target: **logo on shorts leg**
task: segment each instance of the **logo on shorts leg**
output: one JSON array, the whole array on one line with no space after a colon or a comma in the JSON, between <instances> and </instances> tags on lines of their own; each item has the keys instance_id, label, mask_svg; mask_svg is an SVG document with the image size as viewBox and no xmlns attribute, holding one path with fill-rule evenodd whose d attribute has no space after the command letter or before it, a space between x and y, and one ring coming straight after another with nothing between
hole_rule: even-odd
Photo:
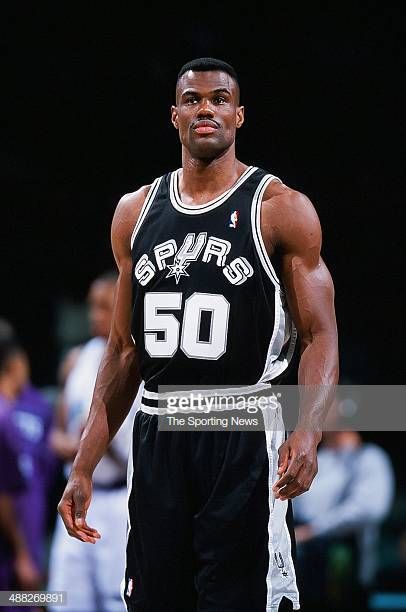
<instances>
[{"instance_id":1,"label":"logo on shorts leg","mask_svg":"<svg viewBox=\"0 0 406 612\"><path fill-rule=\"evenodd\" d=\"M279 570L284 577L288 576L288 573L285 567L284 561L282 556L280 552L279 551L278 556L275 552L274 555L275 563Z\"/></svg>"},{"instance_id":2,"label":"logo on shorts leg","mask_svg":"<svg viewBox=\"0 0 406 612\"><path fill-rule=\"evenodd\" d=\"M133 578L129 578L126 593L127 597L131 597L131 593L132 595L134 585Z\"/></svg>"}]
</instances>

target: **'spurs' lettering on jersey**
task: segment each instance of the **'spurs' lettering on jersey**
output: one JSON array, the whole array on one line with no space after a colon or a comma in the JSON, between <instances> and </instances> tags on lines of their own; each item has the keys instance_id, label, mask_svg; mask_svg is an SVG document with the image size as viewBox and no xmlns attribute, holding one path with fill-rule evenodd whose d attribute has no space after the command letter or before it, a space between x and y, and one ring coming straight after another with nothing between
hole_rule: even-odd
<instances>
[{"instance_id":1,"label":"'spurs' lettering on jersey","mask_svg":"<svg viewBox=\"0 0 406 612\"><path fill-rule=\"evenodd\" d=\"M132 334L138 350L142 378L145 382L145 390L153 397L160 385L203 385L253 386L278 380L289 366L295 350L297 334L286 307L283 289L265 249L260 230L260 208L263 194L270 181L279 179L262 169L250 166L246 169L234 186L205 205L189 206L182 202L178 188L178 171L171 172L154 180L131 238L133 265L133 307Z\"/></svg>"}]
</instances>

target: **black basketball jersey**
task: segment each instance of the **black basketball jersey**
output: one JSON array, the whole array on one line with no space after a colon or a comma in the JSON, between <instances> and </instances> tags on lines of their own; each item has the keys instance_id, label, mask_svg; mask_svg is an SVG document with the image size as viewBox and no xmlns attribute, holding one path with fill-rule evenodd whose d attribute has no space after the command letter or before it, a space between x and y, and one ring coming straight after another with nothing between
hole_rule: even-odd
<instances>
[{"instance_id":1,"label":"black basketball jersey","mask_svg":"<svg viewBox=\"0 0 406 612\"><path fill-rule=\"evenodd\" d=\"M260 209L263 194L268 184L278 178L259 168L250 166L232 187L216 198L203 205L187 205L182 202L178 186L179 169L157 178L151 186L131 238L133 265L133 309L132 332L139 354L141 373L147 391L157 393L159 385L258 386L280 378L287 369L295 352L297 333L287 310L283 289L265 248L260 229Z\"/></svg>"}]
</instances>

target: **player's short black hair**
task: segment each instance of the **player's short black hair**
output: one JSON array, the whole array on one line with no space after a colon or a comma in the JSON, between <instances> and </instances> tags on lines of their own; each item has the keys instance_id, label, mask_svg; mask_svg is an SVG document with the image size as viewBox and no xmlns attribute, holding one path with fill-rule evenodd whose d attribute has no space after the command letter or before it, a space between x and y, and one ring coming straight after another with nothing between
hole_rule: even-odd
<instances>
[{"instance_id":1,"label":"player's short black hair","mask_svg":"<svg viewBox=\"0 0 406 612\"><path fill-rule=\"evenodd\" d=\"M190 70L197 71L213 71L217 70L220 71L225 72L231 76L236 82L239 86L239 81L237 73L234 67L230 64L222 60L210 57L200 57L192 60L184 64L178 72L177 83L184 73Z\"/></svg>"}]
</instances>

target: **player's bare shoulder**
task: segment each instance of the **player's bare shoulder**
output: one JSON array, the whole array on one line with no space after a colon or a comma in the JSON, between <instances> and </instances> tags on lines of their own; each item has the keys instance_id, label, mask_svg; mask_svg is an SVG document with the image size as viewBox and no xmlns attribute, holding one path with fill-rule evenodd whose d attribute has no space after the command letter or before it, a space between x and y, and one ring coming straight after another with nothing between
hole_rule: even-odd
<instances>
[{"instance_id":1,"label":"player's bare shoulder","mask_svg":"<svg viewBox=\"0 0 406 612\"><path fill-rule=\"evenodd\" d=\"M291 246L292 243L306 238L315 244L321 242L321 230L319 218L314 204L307 195L290 187L282 182L274 180L268 186L264 194L261 209L261 229L265 242L272 252L278 246Z\"/></svg>"},{"instance_id":2,"label":"player's bare shoulder","mask_svg":"<svg viewBox=\"0 0 406 612\"><path fill-rule=\"evenodd\" d=\"M131 236L138 219L144 203L150 189L151 185L145 185L134 191L123 195L119 201L114 212L111 228L111 237L114 252L122 253L123 248L129 252Z\"/></svg>"},{"instance_id":3,"label":"player's bare shoulder","mask_svg":"<svg viewBox=\"0 0 406 612\"><path fill-rule=\"evenodd\" d=\"M114 231L121 233L129 232L131 234L136 223L147 195L150 189L150 185L145 185L136 190L136 191L124 194L120 199L116 207L113 218L112 226Z\"/></svg>"}]
</instances>

